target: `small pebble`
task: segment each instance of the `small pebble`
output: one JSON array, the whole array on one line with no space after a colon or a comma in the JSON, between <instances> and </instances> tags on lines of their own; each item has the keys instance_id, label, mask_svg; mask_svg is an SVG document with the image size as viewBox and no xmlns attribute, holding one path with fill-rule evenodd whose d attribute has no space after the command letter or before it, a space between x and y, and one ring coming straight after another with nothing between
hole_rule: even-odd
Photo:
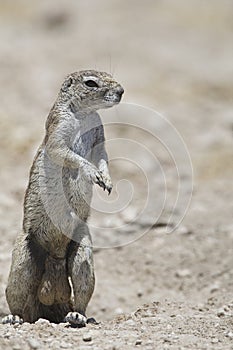
<instances>
[{"instance_id":1,"label":"small pebble","mask_svg":"<svg viewBox=\"0 0 233 350\"><path fill-rule=\"evenodd\" d=\"M228 332L226 336L230 338L231 339L233 339L233 332L229 331L231 332Z\"/></svg>"},{"instance_id":2,"label":"small pebble","mask_svg":"<svg viewBox=\"0 0 233 350\"><path fill-rule=\"evenodd\" d=\"M119 315L123 314L123 310L120 308L116 308L115 310L115 314Z\"/></svg>"},{"instance_id":3,"label":"small pebble","mask_svg":"<svg viewBox=\"0 0 233 350\"><path fill-rule=\"evenodd\" d=\"M92 337L90 333L84 333L83 338L82 336L83 341L88 342L92 340Z\"/></svg>"},{"instance_id":4,"label":"small pebble","mask_svg":"<svg viewBox=\"0 0 233 350\"><path fill-rule=\"evenodd\" d=\"M225 305L224 304L223 309L227 312L231 311L230 310L229 306Z\"/></svg>"},{"instance_id":5,"label":"small pebble","mask_svg":"<svg viewBox=\"0 0 233 350\"><path fill-rule=\"evenodd\" d=\"M61 342L60 344L60 348L66 349L67 348L72 347L72 344L71 343Z\"/></svg>"},{"instance_id":6,"label":"small pebble","mask_svg":"<svg viewBox=\"0 0 233 350\"><path fill-rule=\"evenodd\" d=\"M177 270L175 274L176 276L177 277L182 278L186 277L190 277L191 275L191 271L188 269L180 269L182 270Z\"/></svg>"},{"instance_id":7,"label":"small pebble","mask_svg":"<svg viewBox=\"0 0 233 350\"><path fill-rule=\"evenodd\" d=\"M54 323L50 323L51 327L56 328L57 328L58 324Z\"/></svg>"},{"instance_id":8,"label":"small pebble","mask_svg":"<svg viewBox=\"0 0 233 350\"><path fill-rule=\"evenodd\" d=\"M21 327L24 331L26 327L26 329L30 328L31 324L28 322L23 322L22 326Z\"/></svg>"},{"instance_id":9,"label":"small pebble","mask_svg":"<svg viewBox=\"0 0 233 350\"><path fill-rule=\"evenodd\" d=\"M4 334L3 337L4 338L10 338L11 334L12 333L8 332Z\"/></svg>"},{"instance_id":10,"label":"small pebble","mask_svg":"<svg viewBox=\"0 0 233 350\"><path fill-rule=\"evenodd\" d=\"M180 226L178 229L178 233L184 235L188 235L192 233L190 229L189 229L185 226Z\"/></svg>"},{"instance_id":11,"label":"small pebble","mask_svg":"<svg viewBox=\"0 0 233 350\"><path fill-rule=\"evenodd\" d=\"M217 284L214 284L210 285L209 289L211 294L212 293L213 293L219 290L219 284L215 283Z\"/></svg>"},{"instance_id":12,"label":"small pebble","mask_svg":"<svg viewBox=\"0 0 233 350\"><path fill-rule=\"evenodd\" d=\"M226 313L224 309L222 308L220 308L217 312L217 316L220 317L222 317L226 315Z\"/></svg>"},{"instance_id":13,"label":"small pebble","mask_svg":"<svg viewBox=\"0 0 233 350\"><path fill-rule=\"evenodd\" d=\"M124 222L128 222L135 221L135 220L137 217L137 212L138 212L137 208L131 207L130 207L126 209L121 213L121 216L124 221Z\"/></svg>"},{"instance_id":14,"label":"small pebble","mask_svg":"<svg viewBox=\"0 0 233 350\"><path fill-rule=\"evenodd\" d=\"M137 295L139 298L143 296L143 293L140 289L137 293Z\"/></svg>"},{"instance_id":15,"label":"small pebble","mask_svg":"<svg viewBox=\"0 0 233 350\"><path fill-rule=\"evenodd\" d=\"M211 343L215 344L219 342L220 341L216 338L213 338L211 341Z\"/></svg>"},{"instance_id":16,"label":"small pebble","mask_svg":"<svg viewBox=\"0 0 233 350\"><path fill-rule=\"evenodd\" d=\"M35 324L44 325L49 325L50 323L51 322L46 319L40 318L35 322Z\"/></svg>"},{"instance_id":17,"label":"small pebble","mask_svg":"<svg viewBox=\"0 0 233 350\"><path fill-rule=\"evenodd\" d=\"M37 340L33 338L29 338L28 341L28 343L31 349L36 349L40 348L40 344Z\"/></svg>"},{"instance_id":18,"label":"small pebble","mask_svg":"<svg viewBox=\"0 0 233 350\"><path fill-rule=\"evenodd\" d=\"M18 328L20 325L20 323L17 323L13 324L14 329L15 328Z\"/></svg>"},{"instance_id":19,"label":"small pebble","mask_svg":"<svg viewBox=\"0 0 233 350\"><path fill-rule=\"evenodd\" d=\"M135 322L131 319L129 319L125 321L125 325L131 326L135 326Z\"/></svg>"},{"instance_id":20,"label":"small pebble","mask_svg":"<svg viewBox=\"0 0 233 350\"><path fill-rule=\"evenodd\" d=\"M197 306L198 310L201 311L205 311L205 305L203 303L199 303Z\"/></svg>"},{"instance_id":21,"label":"small pebble","mask_svg":"<svg viewBox=\"0 0 233 350\"><path fill-rule=\"evenodd\" d=\"M169 336L166 337L162 340L167 343L171 343L171 338L169 338Z\"/></svg>"},{"instance_id":22,"label":"small pebble","mask_svg":"<svg viewBox=\"0 0 233 350\"><path fill-rule=\"evenodd\" d=\"M180 314L177 314L176 317L178 319L183 320L184 318L185 317Z\"/></svg>"},{"instance_id":23,"label":"small pebble","mask_svg":"<svg viewBox=\"0 0 233 350\"><path fill-rule=\"evenodd\" d=\"M18 344L14 344L12 348L12 350L21 350L22 349L20 345Z\"/></svg>"}]
</instances>

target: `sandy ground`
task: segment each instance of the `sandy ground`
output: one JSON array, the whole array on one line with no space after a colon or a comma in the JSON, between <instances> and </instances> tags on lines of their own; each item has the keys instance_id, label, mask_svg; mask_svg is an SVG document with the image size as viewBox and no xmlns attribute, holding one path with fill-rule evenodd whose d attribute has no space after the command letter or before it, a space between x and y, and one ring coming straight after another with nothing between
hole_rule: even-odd
<instances>
[{"instance_id":1,"label":"sandy ground","mask_svg":"<svg viewBox=\"0 0 233 350\"><path fill-rule=\"evenodd\" d=\"M65 324L55 325L40 319L36 324L17 326L0 325L0 349L55 349L76 347L83 349L233 349L233 223L232 219L233 207L233 138L233 9L232 2L227 0L195 1L129 1L58 1L0 0L0 71L1 75L0 94L1 98L0 117L0 185L0 316L9 312L4 294L10 265L12 248L17 234L21 230L23 197L33 156L43 136L45 120L65 74L77 70L91 68L112 72L125 88L124 103L129 102L146 107L121 105L114 111L103 112L107 135L111 170L115 186L112 196L108 198L98 191L95 195L90 225L95 245L95 267L97 282L95 292L88 308L88 315L96 318L101 324L80 329L69 328ZM173 128L176 128L187 146L193 165L193 177L186 152ZM181 197L169 222L178 189L179 178L181 187ZM174 232L166 233L166 224L175 225L184 216L182 222ZM185 215L192 184L193 192L191 204ZM146 108L160 112L169 122L155 114ZM118 124L108 124L109 120L118 121ZM127 127L123 120L131 122ZM178 163L179 177L175 169Z\"/></svg>"}]
</instances>

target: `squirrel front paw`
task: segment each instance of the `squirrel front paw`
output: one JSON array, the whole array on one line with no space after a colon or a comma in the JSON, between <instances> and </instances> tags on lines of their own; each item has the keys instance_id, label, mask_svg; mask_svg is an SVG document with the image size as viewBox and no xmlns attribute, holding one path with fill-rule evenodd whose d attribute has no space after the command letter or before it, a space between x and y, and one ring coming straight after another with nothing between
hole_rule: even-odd
<instances>
[{"instance_id":1,"label":"squirrel front paw","mask_svg":"<svg viewBox=\"0 0 233 350\"><path fill-rule=\"evenodd\" d=\"M106 174L97 168L97 167L90 163L86 163L82 165L82 170L87 181L93 184L98 184L103 190L107 190L109 195L111 193L113 186L111 179L109 175L110 174Z\"/></svg>"},{"instance_id":2,"label":"squirrel front paw","mask_svg":"<svg viewBox=\"0 0 233 350\"><path fill-rule=\"evenodd\" d=\"M109 174L106 174L100 170L94 165L90 163L84 163L82 166L82 170L87 180L88 181L93 184L96 184L103 188L104 191L107 190L109 195L111 193L113 185L110 177Z\"/></svg>"},{"instance_id":3,"label":"squirrel front paw","mask_svg":"<svg viewBox=\"0 0 233 350\"><path fill-rule=\"evenodd\" d=\"M86 163L82 166L82 170L87 181L93 184L97 184L104 189L105 189L105 186L102 174L95 166L90 163Z\"/></svg>"},{"instance_id":4,"label":"squirrel front paw","mask_svg":"<svg viewBox=\"0 0 233 350\"><path fill-rule=\"evenodd\" d=\"M110 176L107 173L106 175L101 172L102 176L102 180L104 184L104 185L103 189L105 190L106 188L106 191L107 189L109 196L112 190L113 186Z\"/></svg>"}]
</instances>

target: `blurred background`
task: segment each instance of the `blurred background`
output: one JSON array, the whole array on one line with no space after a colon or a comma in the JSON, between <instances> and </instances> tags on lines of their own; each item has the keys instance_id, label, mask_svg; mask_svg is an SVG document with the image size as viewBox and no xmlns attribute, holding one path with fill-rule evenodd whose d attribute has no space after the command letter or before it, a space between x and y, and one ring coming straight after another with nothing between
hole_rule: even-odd
<instances>
[{"instance_id":1,"label":"blurred background","mask_svg":"<svg viewBox=\"0 0 233 350\"><path fill-rule=\"evenodd\" d=\"M96 250L95 258L97 281L96 291L90 305L89 314L101 319L110 319L113 315L133 310L141 303L169 297L177 300L188 298L204 302L214 293L220 304L232 288L232 251L233 229L232 223L233 121L233 6L232 0L189 0L124 1L44 0L39 1L19 0L0 0L0 150L0 314L8 313L4 294L14 240L21 228L23 195L27 185L29 169L35 152L43 137L46 117L55 99L64 76L71 72L83 69L95 69L110 72L125 88L124 101L143 105L160 112L176 127L187 145L194 167L194 188L193 199L188 213L179 229L170 236L155 227L142 239L129 246L113 250ZM173 168L161 154L161 162L170 179L168 192L172 193ZM124 169L113 165L115 182L121 179ZM134 215L134 203L126 218L116 214L116 222L127 220ZM106 131L107 136L121 135L122 130L117 128ZM146 135L140 135L140 143L146 142ZM130 136L130 129L123 136ZM111 241L111 229L107 238Z\"/></svg>"}]
</instances>

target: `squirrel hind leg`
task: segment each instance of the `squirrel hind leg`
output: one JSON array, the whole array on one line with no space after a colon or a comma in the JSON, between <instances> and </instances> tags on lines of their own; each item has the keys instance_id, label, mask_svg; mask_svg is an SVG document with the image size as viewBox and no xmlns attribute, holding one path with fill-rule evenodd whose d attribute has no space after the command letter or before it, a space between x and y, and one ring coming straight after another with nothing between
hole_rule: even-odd
<instances>
[{"instance_id":1,"label":"squirrel hind leg","mask_svg":"<svg viewBox=\"0 0 233 350\"><path fill-rule=\"evenodd\" d=\"M18 323L18 318L14 315L18 315L25 322L34 322L38 317L38 307L39 301L36 294L37 292L39 281L42 277L43 271L43 254L39 262L36 261L32 252L31 245L27 235L22 232L18 237L13 251L11 268L6 289L6 297L9 307L12 316L3 320L6 323Z\"/></svg>"},{"instance_id":2,"label":"squirrel hind leg","mask_svg":"<svg viewBox=\"0 0 233 350\"><path fill-rule=\"evenodd\" d=\"M73 303L74 311L78 314L80 314L85 317L86 309L90 299L94 290L95 280L91 238L89 232L89 230L86 224L83 224L83 226L78 228L77 230L83 238L81 243L76 242L72 241L70 247L69 247L67 263L68 269L68 273L71 279L74 297ZM75 315L67 315L70 319L70 323L75 323L77 317L77 322L79 323L80 316L73 314Z\"/></svg>"}]
</instances>

